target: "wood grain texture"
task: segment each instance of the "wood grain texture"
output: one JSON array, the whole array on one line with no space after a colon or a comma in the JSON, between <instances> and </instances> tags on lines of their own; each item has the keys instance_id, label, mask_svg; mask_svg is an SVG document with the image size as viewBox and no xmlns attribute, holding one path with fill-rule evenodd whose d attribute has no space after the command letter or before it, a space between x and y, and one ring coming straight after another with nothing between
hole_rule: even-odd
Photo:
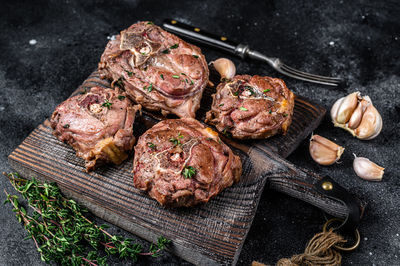
<instances>
[{"instance_id":1,"label":"wood grain texture","mask_svg":"<svg viewBox=\"0 0 400 266\"><path fill-rule=\"evenodd\" d=\"M243 244L254 217L263 188L268 180L275 180L275 188L288 188L286 192L304 199L319 207L334 210L330 213L338 215L344 212L343 207L331 200L324 198L312 191L312 184L319 178L301 170L278 156L286 157L297 147L299 143L317 127L325 113L323 108L312 104L300 97L296 97L293 122L286 136L276 136L266 140L237 142L228 139L224 139L243 160L243 174L239 183L225 190L207 204L192 208L170 209L164 208L145 194L133 187L132 172L132 156L120 166L104 166L91 173L85 173L84 161L76 156L72 148L56 139L52 134L52 130L44 124L35 129L9 157L10 165L24 176L55 182L59 185L64 194L75 199L96 215L147 240L155 242L158 236L163 235L173 242L169 251L174 253L190 262L200 265L219 264L236 264ZM145 112L135 125L135 135L140 135L148 128L156 123L161 116ZM95 71L75 93L94 86L109 87L108 81L99 79ZM212 89L207 89L202 99L202 109L197 113L200 121L204 116L212 94ZM304 195L310 196L308 201Z\"/></svg>"}]
</instances>

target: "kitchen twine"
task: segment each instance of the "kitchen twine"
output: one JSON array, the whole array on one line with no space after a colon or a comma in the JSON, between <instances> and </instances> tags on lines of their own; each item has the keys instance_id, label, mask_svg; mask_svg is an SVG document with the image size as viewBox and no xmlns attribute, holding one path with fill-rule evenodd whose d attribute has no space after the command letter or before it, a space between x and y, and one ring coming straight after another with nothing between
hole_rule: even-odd
<instances>
[{"instance_id":1,"label":"kitchen twine","mask_svg":"<svg viewBox=\"0 0 400 266\"><path fill-rule=\"evenodd\" d=\"M333 247L338 244L343 244L347 242L343 237L333 232L333 228L330 228L329 230L321 232L315 235L308 243L305 249L304 253L295 255L290 258L285 258L281 259L277 262L276 266L312 266L316 265L327 266L332 266L341 265L342 256L339 251ZM265 266L265 264L259 262L253 261L252 266Z\"/></svg>"}]
</instances>

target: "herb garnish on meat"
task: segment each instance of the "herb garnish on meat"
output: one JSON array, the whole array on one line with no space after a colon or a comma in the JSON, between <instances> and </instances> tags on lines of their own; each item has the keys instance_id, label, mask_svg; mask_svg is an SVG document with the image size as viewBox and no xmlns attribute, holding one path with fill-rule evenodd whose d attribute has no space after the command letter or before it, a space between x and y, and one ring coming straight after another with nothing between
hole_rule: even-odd
<instances>
[{"instance_id":1,"label":"herb garnish on meat","mask_svg":"<svg viewBox=\"0 0 400 266\"><path fill-rule=\"evenodd\" d=\"M106 109L111 109L111 107L113 103L109 102L108 98L107 100L106 98L105 101L102 105L102 106L108 108Z\"/></svg>"},{"instance_id":2,"label":"herb garnish on meat","mask_svg":"<svg viewBox=\"0 0 400 266\"><path fill-rule=\"evenodd\" d=\"M186 179L192 178L196 173L197 171L194 167L190 166L187 166L183 169L182 174L185 178Z\"/></svg>"},{"instance_id":3,"label":"herb garnish on meat","mask_svg":"<svg viewBox=\"0 0 400 266\"><path fill-rule=\"evenodd\" d=\"M169 141L175 145L173 146L179 146L177 145L181 146L182 144L179 139L183 139L184 137L185 136L181 135L181 133L178 133L178 137L176 138L170 138Z\"/></svg>"},{"instance_id":4,"label":"herb garnish on meat","mask_svg":"<svg viewBox=\"0 0 400 266\"><path fill-rule=\"evenodd\" d=\"M151 82L150 85L146 87L145 85L143 88L143 89L149 91L147 92L151 92L153 89L153 85Z\"/></svg>"},{"instance_id":5,"label":"herb garnish on meat","mask_svg":"<svg viewBox=\"0 0 400 266\"><path fill-rule=\"evenodd\" d=\"M156 145L154 143L150 142L147 143L147 144L149 148L153 149L151 150L156 150Z\"/></svg>"}]
</instances>

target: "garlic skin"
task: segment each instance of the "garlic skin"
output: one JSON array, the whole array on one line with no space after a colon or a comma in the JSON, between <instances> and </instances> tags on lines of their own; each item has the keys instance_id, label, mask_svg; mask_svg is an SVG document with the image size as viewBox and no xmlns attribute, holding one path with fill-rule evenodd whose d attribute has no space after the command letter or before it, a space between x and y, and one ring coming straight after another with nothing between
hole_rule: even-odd
<instances>
[{"instance_id":1,"label":"garlic skin","mask_svg":"<svg viewBox=\"0 0 400 266\"><path fill-rule=\"evenodd\" d=\"M354 92L345 97L343 97L337 100L332 107L330 113L334 126L342 128L350 132L354 136L363 140L369 140L378 136L382 129L383 124L381 116L378 111L373 105L369 96L361 97L360 92Z\"/></svg>"},{"instance_id":2,"label":"garlic skin","mask_svg":"<svg viewBox=\"0 0 400 266\"><path fill-rule=\"evenodd\" d=\"M226 58L220 58L216 60L211 62L210 62L221 76L221 79L231 79L235 76L236 72L236 68L233 62L230 60Z\"/></svg>"},{"instance_id":3,"label":"garlic skin","mask_svg":"<svg viewBox=\"0 0 400 266\"><path fill-rule=\"evenodd\" d=\"M319 164L324 165L331 165L339 160L341 156L344 151L344 148L329 140L319 135L312 135L310 140L309 151L311 156L313 160Z\"/></svg>"},{"instance_id":4,"label":"garlic skin","mask_svg":"<svg viewBox=\"0 0 400 266\"><path fill-rule=\"evenodd\" d=\"M368 159L363 157L358 157L354 154L355 158L353 162L353 168L356 174L361 178L370 181L381 181L384 173L384 168L379 166Z\"/></svg>"}]
</instances>

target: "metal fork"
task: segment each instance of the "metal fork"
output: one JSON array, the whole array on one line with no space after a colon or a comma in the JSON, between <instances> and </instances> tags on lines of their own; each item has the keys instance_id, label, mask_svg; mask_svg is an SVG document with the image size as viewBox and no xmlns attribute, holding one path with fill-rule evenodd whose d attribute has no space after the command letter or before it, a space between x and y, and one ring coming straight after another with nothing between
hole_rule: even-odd
<instances>
[{"instance_id":1,"label":"metal fork","mask_svg":"<svg viewBox=\"0 0 400 266\"><path fill-rule=\"evenodd\" d=\"M265 62L269 64L273 68L284 75L297 79L320 84L334 86L338 86L344 82L343 78L328 77L307 73L293 68L286 65L278 58L268 57L259 52L250 49L248 45L234 43L224 36L220 36L202 31L200 28L190 26L172 19L168 19L164 21L163 26L166 30L181 36L192 40L215 48L220 49L238 56L243 59L247 57L253 59Z\"/></svg>"}]
</instances>

